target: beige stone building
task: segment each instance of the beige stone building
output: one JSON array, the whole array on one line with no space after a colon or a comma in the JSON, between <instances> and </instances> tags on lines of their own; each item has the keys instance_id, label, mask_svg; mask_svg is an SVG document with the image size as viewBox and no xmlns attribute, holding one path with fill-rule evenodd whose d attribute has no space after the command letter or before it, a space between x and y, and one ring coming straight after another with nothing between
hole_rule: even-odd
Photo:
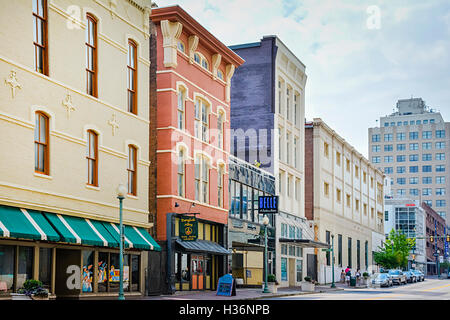
<instances>
[{"instance_id":1,"label":"beige stone building","mask_svg":"<svg viewBox=\"0 0 450 320\"><path fill-rule=\"evenodd\" d=\"M315 119L311 122L307 122L305 129L305 158L305 213L307 218L314 226L316 239L322 242L331 243L334 235L335 275L335 281L339 281L341 270L350 265L354 275L358 268L362 272L373 270L373 252L375 247L380 246L384 236L383 217L384 210L383 197L384 184L382 172L376 168L352 146L320 119ZM332 263L331 254L316 250L317 260L317 267L308 269L309 273L322 283L330 283L332 278Z\"/></svg>"},{"instance_id":2,"label":"beige stone building","mask_svg":"<svg viewBox=\"0 0 450 320\"><path fill-rule=\"evenodd\" d=\"M77 1L55 0L20 0L2 2L0 17L0 147L3 151L0 155L0 254L0 290L17 291L26 279L40 279L52 294L77 296L88 295L116 295L118 291L119 202L116 191L119 184L124 184L128 190L123 203L123 216L126 252L124 264L125 294L143 294L148 250L160 250L150 235L148 182L149 156L149 18L151 2L147 0L83 0ZM67 285L69 265L75 266L73 285Z\"/></svg>"}]
</instances>

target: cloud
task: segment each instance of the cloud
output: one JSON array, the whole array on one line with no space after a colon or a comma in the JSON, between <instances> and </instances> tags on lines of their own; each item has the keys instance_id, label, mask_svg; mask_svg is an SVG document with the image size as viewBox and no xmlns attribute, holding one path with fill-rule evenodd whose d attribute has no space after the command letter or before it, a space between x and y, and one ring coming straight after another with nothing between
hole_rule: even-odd
<instances>
[{"instance_id":1,"label":"cloud","mask_svg":"<svg viewBox=\"0 0 450 320\"><path fill-rule=\"evenodd\" d=\"M258 41L265 35L277 35L305 65L308 78L306 89L306 118L311 119L319 116L363 154L367 155L367 127L376 125L378 117L391 113L398 99L421 96L431 107L439 106L444 118L450 121L450 96L448 92L450 85L450 7L447 0L408 1L374 0L301 0L171 0L157 3L162 6L179 4L191 15L220 40L227 45ZM368 29L367 24L368 15L367 8L374 5L380 8L380 29Z\"/></svg>"}]
</instances>

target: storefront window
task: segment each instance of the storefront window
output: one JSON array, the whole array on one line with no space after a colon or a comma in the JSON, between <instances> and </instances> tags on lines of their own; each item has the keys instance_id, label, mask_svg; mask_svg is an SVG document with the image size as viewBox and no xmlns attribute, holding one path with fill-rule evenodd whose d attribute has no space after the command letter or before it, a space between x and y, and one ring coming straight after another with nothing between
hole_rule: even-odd
<instances>
[{"instance_id":1,"label":"storefront window","mask_svg":"<svg viewBox=\"0 0 450 320\"><path fill-rule=\"evenodd\" d=\"M188 259L187 254L182 254L181 257L181 278L182 282L189 282L189 276Z\"/></svg>"},{"instance_id":2,"label":"storefront window","mask_svg":"<svg viewBox=\"0 0 450 320\"><path fill-rule=\"evenodd\" d=\"M92 281L93 283L94 261L94 251L88 250L84 250L82 251L83 259L82 280L82 292L84 293L93 292L93 288Z\"/></svg>"},{"instance_id":3,"label":"storefront window","mask_svg":"<svg viewBox=\"0 0 450 320\"><path fill-rule=\"evenodd\" d=\"M296 260L296 274L297 282L301 282L302 280L302 260Z\"/></svg>"},{"instance_id":4,"label":"storefront window","mask_svg":"<svg viewBox=\"0 0 450 320\"><path fill-rule=\"evenodd\" d=\"M129 286L130 280L130 266L129 261L130 255L126 254L124 254L123 257L123 287L124 291L130 291L130 284ZM119 274L120 276L120 271Z\"/></svg>"},{"instance_id":5,"label":"storefront window","mask_svg":"<svg viewBox=\"0 0 450 320\"><path fill-rule=\"evenodd\" d=\"M0 246L0 291L5 291L10 292L13 290L14 276L14 256L15 246Z\"/></svg>"},{"instance_id":6,"label":"storefront window","mask_svg":"<svg viewBox=\"0 0 450 320\"><path fill-rule=\"evenodd\" d=\"M103 252L99 252L98 257L98 292L106 292L107 290L108 268L108 253Z\"/></svg>"},{"instance_id":7,"label":"storefront window","mask_svg":"<svg viewBox=\"0 0 450 320\"><path fill-rule=\"evenodd\" d=\"M281 258L281 280L283 281L287 281L287 258Z\"/></svg>"},{"instance_id":8,"label":"storefront window","mask_svg":"<svg viewBox=\"0 0 450 320\"><path fill-rule=\"evenodd\" d=\"M42 283L44 288L49 289L51 284L51 280L52 260L52 249L50 248L40 248L39 251L39 279Z\"/></svg>"},{"instance_id":9,"label":"storefront window","mask_svg":"<svg viewBox=\"0 0 450 320\"><path fill-rule=\"evenodd\" d=\"M109 278L109 292L119 292L119 285L120 269L119 254L115 253L110 253L110 266L108 280Z\"/></svg>"},{"instance_id":10,"label":"storefront window","mask_svg":"<svg viewBox=\"0 0 450 320\"><path fill-rule=\"evenodd\" d=\"M139 291L140 289L140 285L139 287L140 281L140 256L138 255L131 255L131 291Z\"/></svg>"},{"instance_id":11,"label":"storefront window","mask_svg":"<svg viewBox=\"0 0 450 320\"><path fill-rule=\"evenodd\" d=\"M32 279L33 265L33 252L34 248L32 247L19 247L19 259L18 264L17 285L17 289L18 289L22 288L25 281L29 279Z\"/></svg>"}]
</instances>

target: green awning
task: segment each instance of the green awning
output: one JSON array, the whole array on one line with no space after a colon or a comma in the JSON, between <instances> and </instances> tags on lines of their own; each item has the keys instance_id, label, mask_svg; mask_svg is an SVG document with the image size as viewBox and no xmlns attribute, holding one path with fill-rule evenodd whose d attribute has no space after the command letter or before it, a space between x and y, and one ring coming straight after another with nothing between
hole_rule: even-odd
<instances>
[{"instance_id":1,"label":"green awning","mask_svg":"<svg viewBox=\"0 0 450 320\"><path fill-rule=\"evenodd\" d=\"M161 251L160 246L156 242L144 228L126 225L124 225L124 248L134 248L148 250ZM120 236L120 227L118 224L112 223L103 222L103 224L108 231L113 235L118 243Z\"/></svg>"},{"instance_id":2,"label":"green awning","mask_svg":"<svg viewBox=\"0 0 450 320\"><path fill-rule=\"evenodd\" d=\"M119 243L115 239L104 227L102 223L99 221L64 215L49 213L44 213L47 218L61 235L61 241L71 243L109 247L118 247Z\"/></svg>"},{"instance_id":3,"label":"green awning","mask_svg":"<svg viewBox=\"0 0 450 320\"><path fill-rule=\"evenodd\" d=\"M59 241L60 239L59 235L52 227L41 213L37 211L7 206L0 205L0 236L2 237L38 240Z\"/></svg>"}]
</instances>

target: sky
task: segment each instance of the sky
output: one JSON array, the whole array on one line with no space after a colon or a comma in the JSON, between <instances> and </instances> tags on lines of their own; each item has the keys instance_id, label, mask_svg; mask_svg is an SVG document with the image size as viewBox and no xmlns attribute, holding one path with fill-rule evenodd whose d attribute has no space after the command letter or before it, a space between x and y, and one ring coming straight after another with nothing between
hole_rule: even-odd
<instances>
[{"instance_id":1,"label":"sky","mask_svg":"<svg viewBox=\"0 0 450 320\"><path fill-rule=\"evenodd\" d=\"M307 81L305 95L305 109L306 121L319 117L362 154L368 157L368 128L379 126L377 119L393 112L399 99L420 97L432 108L442 113L445 121L450 121L450 0L369 0L161 0L155 1L159 7L179 5L226 46L259 41L265 35L277 35L286 45L306 66Z\"/></svg>"}]
</instances>

